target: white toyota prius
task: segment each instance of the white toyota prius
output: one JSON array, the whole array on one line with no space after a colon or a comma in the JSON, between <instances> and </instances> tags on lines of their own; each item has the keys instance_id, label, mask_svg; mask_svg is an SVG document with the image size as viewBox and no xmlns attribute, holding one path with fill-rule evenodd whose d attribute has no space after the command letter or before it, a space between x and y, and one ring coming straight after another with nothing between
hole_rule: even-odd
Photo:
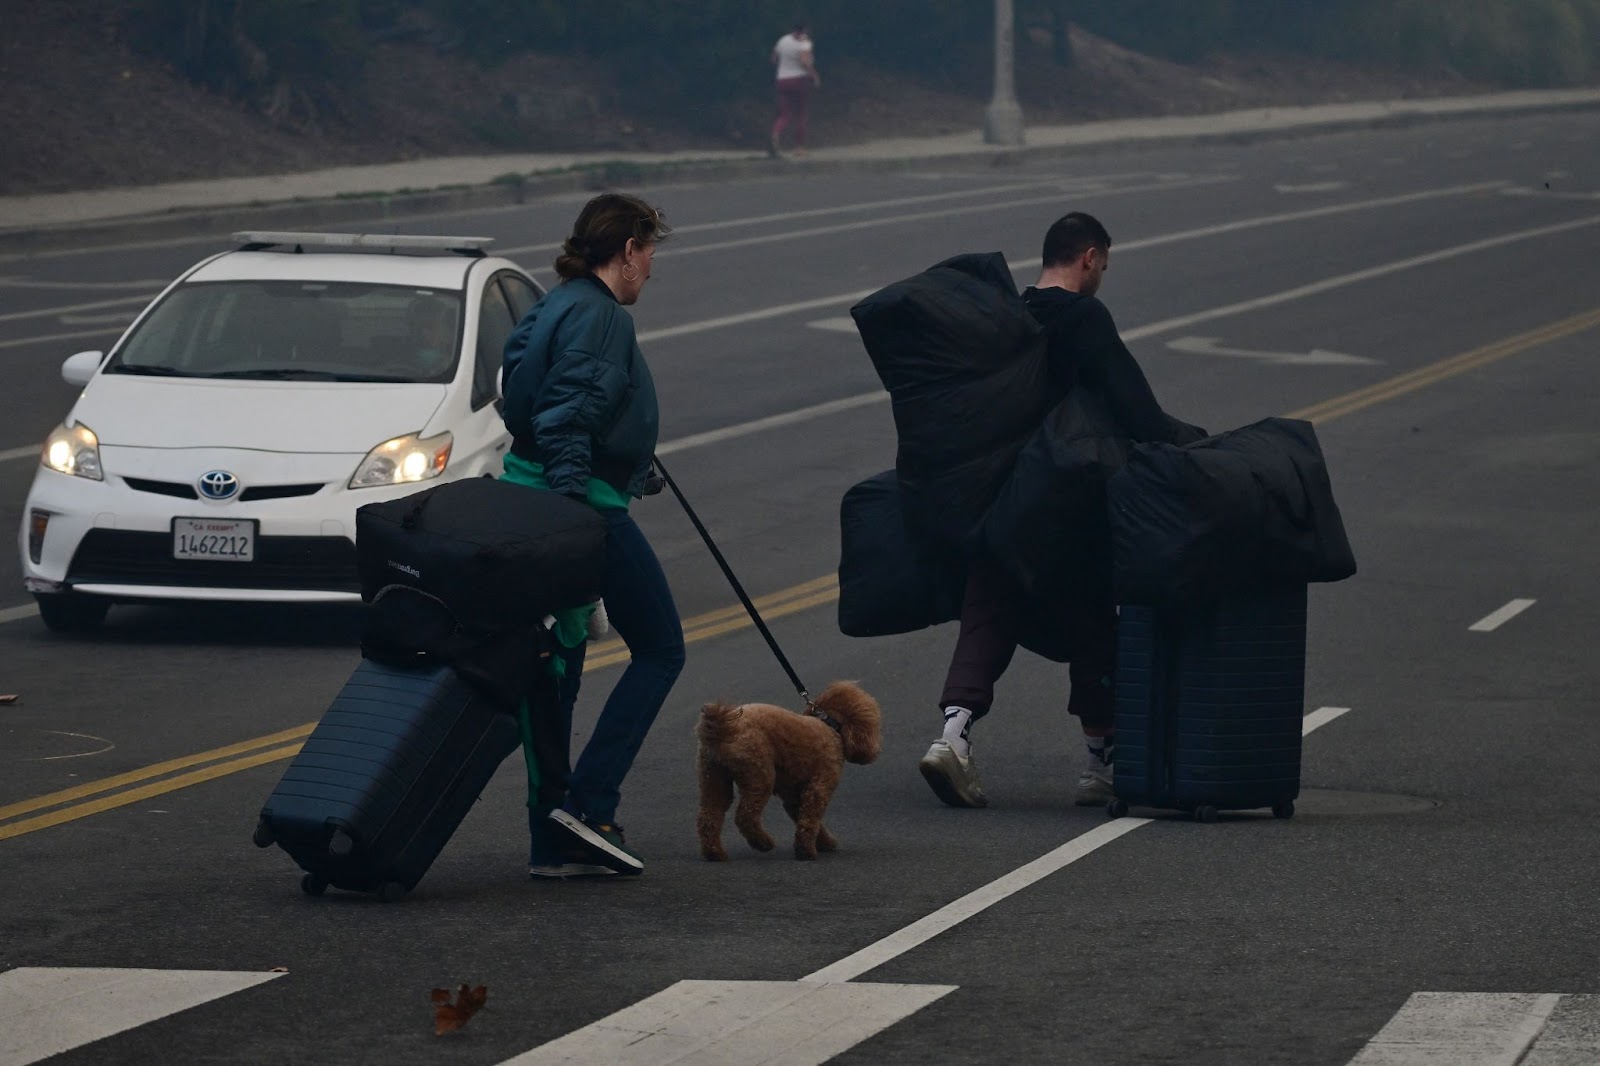
<instances>
[{"instance_id":1,"label":"white toyota prius","mask_svg":"<svg viewBox=\"0 0 1600 1066\"><path fill-rule=\"evenodd\" d=\"M421 482L498 474L510 442L499 413L499 372L505 339L544 290L515 262L486 255L487 238L242 232L240 248L211 257L185 272L144 310L109 352L81 352L64 362L63 378L84 388L63 424L49 435L26 503L19 537L24 578L47 626L60 632L91 632L116 602L200 600L310 602L357 600L354 511L363 504L415 492Z\"/></svg>"}]
</instances>

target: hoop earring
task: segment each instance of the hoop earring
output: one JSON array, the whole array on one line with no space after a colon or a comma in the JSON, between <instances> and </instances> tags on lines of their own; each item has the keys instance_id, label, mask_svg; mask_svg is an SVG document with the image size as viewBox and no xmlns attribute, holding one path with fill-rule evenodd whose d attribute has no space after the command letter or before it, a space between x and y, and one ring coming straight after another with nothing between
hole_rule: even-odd
<instances>
[{"instance_id":1,"label":"hoop earring","mask_svg":"<svg viewBox=\"0 0 1600 1066\"><path fill-rule=\"evenodd\" d=\"M621 276L625 281L632 282L638 280L640 275L637 267L630 263L625 262L621 270ZM628 273L631 269L632 273Z\"/></svg>"}]
</instances>

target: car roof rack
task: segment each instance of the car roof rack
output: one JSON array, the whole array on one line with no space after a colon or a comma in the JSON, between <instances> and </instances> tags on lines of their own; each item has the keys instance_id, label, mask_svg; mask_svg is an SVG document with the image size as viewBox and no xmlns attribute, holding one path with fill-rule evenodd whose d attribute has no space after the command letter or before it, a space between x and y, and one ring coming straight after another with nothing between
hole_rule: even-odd
<instances>
[{"instance_id":1,"label":"car roof rack","mask_svg":"<svg viewBox=\"0 0 1600 1066\"><path fill-rule=\"evenodd\" d=\"M474 257L486 256L485 248L495 240L490 237L343 233L330 232L243 231L232 234L232 240L241 242L240 251L255 251L292 246L293 253L303 253L306 247L393 253L403 251L443 251Z\"/></svg>"}]
</instances>

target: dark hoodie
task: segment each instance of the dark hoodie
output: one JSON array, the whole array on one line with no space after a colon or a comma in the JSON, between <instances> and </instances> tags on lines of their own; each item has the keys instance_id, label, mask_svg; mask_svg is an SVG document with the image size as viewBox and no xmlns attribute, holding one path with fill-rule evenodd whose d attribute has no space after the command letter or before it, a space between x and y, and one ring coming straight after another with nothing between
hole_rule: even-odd
<instances>
[{"instance_id":1,"label":"dark hoodie","mask_svg":"<svg viewBox=\"0 0 1600 1066\"><path fill-rule=\"evenodd\" d=\"M1030 313L1045 329L1049 339L1047 357L1051 373L1062 388L1085 387L1099 394L1116 421L1134 441L1182 445L1208 436L1204 430L1169 416L1159 405L1139 365L1120 338L1109 310L1096 298L1058 287L1028 287L1021 296Z\"/></svg>"}]
</instances>

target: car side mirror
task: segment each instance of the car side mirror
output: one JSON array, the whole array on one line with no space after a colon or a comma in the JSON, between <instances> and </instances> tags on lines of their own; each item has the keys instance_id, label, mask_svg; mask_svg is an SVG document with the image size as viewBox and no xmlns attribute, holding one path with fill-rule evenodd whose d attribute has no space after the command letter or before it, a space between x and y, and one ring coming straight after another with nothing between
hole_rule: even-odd
<instances>
[{"instance_id":1,"label":"car side mirror","mask_svg":"<svg viewBox=\"0 0 1600 1066\"><path fill-rule=\"evenodd\" d=\"M100 351L82 351L71 356L63 363L61 373L63 379L67 384L79 387L86 386L99 368L104 359L104 353Z\"/></svg>"}]
</instances>

